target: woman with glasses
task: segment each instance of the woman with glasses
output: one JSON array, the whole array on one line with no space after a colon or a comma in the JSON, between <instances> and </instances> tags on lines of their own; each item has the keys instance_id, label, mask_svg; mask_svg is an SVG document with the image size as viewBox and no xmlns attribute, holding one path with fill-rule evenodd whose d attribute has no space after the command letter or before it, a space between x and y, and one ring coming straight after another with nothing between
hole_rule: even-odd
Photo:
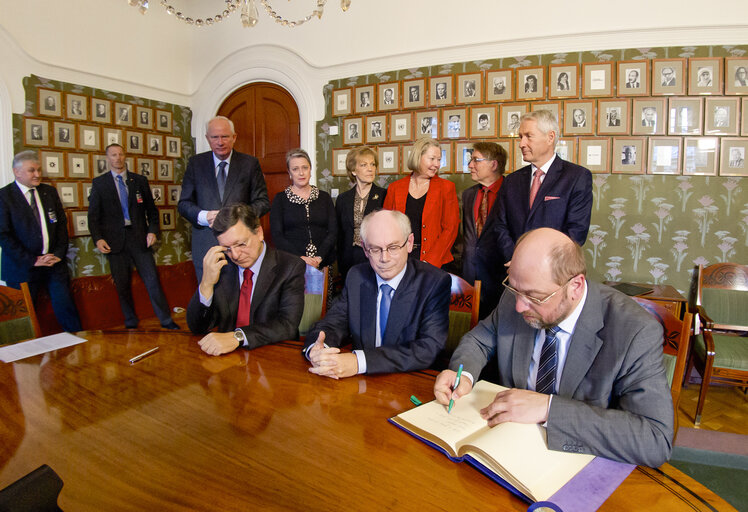
<instances>
[{"instance_id":1,"label":"woman with glasses","mask_svg":"<svg viewBox=\"0 0 748 512\"><path fill-rule=\"evenodd\" d=\"M337 226L333 204L329 194L310 184L311 172L311 161L307 152L297 147L286 154L287 167L292 184L283 191L276 194L271 207L270 223L273 242L277 248L301 257L307 265L320 269L333 263L335 259L335 246Z\"/></svg>"},{"instance_id":2,"label":"woman with glasses","mask_svg":"<svg viewBox=\"0 0 748 512\"><path fill-rule=\"evenodd\" d=\"M419 139L414 145L407 162L407 167L412 171L411 175L390 184L384 204L384 209L397 210L406 214L410 220L415 242L410 256L432 264L437 267L441 267L453 260L451 249L457 235L459 222L458 202L454 183L436 176L440 168L442 154L439 143L429 137Z\"/></svg>"}]
</instances>

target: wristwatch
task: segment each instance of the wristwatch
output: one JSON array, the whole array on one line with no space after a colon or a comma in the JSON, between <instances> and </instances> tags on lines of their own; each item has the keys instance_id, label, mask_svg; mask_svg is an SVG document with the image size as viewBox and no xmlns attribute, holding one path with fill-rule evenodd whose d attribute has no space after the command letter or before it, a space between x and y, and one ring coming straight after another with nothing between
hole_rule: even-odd
<instances>
[{"instance_id":1,"label":"wristwatch","mask_svg":"<svg viewBox=\"0 0 748 512\"><path fill-rule=\"evenodd\" d=\"M237 329L234 331L234 335L235 339L239 342L239 347L243 346L245 343L246 339L245 335L241 329Z\"/></svg>"}]
</instances>

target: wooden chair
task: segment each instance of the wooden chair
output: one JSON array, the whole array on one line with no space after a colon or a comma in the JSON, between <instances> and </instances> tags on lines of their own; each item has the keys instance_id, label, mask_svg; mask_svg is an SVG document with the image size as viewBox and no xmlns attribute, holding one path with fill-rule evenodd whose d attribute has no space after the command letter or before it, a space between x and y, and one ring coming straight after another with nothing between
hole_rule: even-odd
<instances>
[{"instance_id":1,"label":"wooden chair","mask_svg":"<svg viewBox=\"0 0 748 512\"><path fill-rule=\"evenodd\" d=\"M456 275L450 273L451 281L451 293L449 311L449 326L447 344L445 350L447 356L449 357L457 346L460 340L464 334L477 325L479 317L481 281L476 280L474 285L470 285L467 281Z\"/></svg>"},{"instance_id":2,"label":"wooden chair","mask_svg":"<svg viewBox=\"0 0 748 512\"><path fill-rule=\"evenodd\" d=\"M326 312L328 297L329 267L325 267L323 272L307 264L305 274L304 311L299 326L300 339L304 339L306 334L317 321L324 317Z\"/></svg>"},{"instance_id":3,"label":"wooden chair","mask_svg":"<svg viewBox=\"0 0 748 512\"><path fill-rule=\"evenodd\" d=\"M689 362L687 375L691 374L691 369L695 366L702 379L694 423L697 427L700 423L708 387L712 382L741 387L745 390L748 385L748 300L748 266L731 263L718 263L705 267L699 266L694 270L689 307L694 316L693 348Z\"/></svg>"},{"instance_id":4,"label":"wooden chair","mask_svg":"<svg viewBox=\"0 0 748 512\"><path fill-rule=\"evenodd\" d=\"M54 470L45 464L6 487L0 491L0 512L52 512L61 511L57 503L58 498L64 483Z\"/></svg>"},{"instance_id":5,"label":"wooden chair","mask_svg":"<svg viewBox=\"0 0 748 512\"><path fill-rule=\"evenodd\" d=\"M5 286L0 286L0 345L8 344L35 338L41 336L41 331L27 283L21 283L21 290Z\"/></svg>"},{"instance_id":6,"label":"wooden chair","mask_svg":"<svg viewBox=\"0 0 748 512\"><path fill-rule=\"evenodd\" d=\"M678 425L678 414L677 414L679 399L683 384L688 356L688 352L692 320L692 314L688 311L684 312L683 320L677 318L671 311L661 304L642 297L631 297L649 312L663 326L663 362L670 387L674 411L674 431L677 435Z\"/></svg>"}]
</instances>

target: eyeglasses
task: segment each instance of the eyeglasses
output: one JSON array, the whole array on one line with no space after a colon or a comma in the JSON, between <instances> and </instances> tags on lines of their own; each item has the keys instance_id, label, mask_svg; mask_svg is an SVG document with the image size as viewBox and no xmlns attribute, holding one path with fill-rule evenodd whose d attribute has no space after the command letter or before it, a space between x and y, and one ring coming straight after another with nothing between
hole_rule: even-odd
<instances>
[{"instance_id":1,"label":"eyeglasses","mask_svg":"<svg viewBox=\"0 0 748 512\"><path fill-rule=\"evenodd\" d=\"M407 237L404 243L400 245L396 244L392 244L384 248L376 247L366 248L367 252L374 257L379 257L382 253L386 251L388 255L393 256L397 254L407 243Z\"/></svg>"},{"instance_id":2,"label":"eyeglasses","mask_svg":"<svg viewBox=\"0 0 748 512\"><path fill-rule=\"evenodd\" d=\"M231 246L227 247L223 247L224 251L224 253L228 254L231 253L235 254L242 251L248 247L250 240L246 240L248 241Z\"/></svg>"},{"instance_id":3,"label":"eyeglasses","mask_svg":"<svg viewBox=\"0 0 748 512\"><path fill-rule=\"evenodd\" d=\"M577 276L572 276L569 280L553 292L544 298L540 299L533 297L527 295L514 288L508 284L509 275L502 281L502 285L513 294L517 297L521 298L527 302L539 306L544 304L550 300L554 296L571 282L572 279Z\"/></svg>"},{"instance_id":4,"label":"eyeglasses","mask_svg":"<svg viewBox=\"0 0 748 512\"><path fill-rule=\"evenodd\" d=\"M475 164L479 162L487 161L489 159L485 158L479 158L473 157L469 160L474 164Z\"/></svg>"}]
</instances>

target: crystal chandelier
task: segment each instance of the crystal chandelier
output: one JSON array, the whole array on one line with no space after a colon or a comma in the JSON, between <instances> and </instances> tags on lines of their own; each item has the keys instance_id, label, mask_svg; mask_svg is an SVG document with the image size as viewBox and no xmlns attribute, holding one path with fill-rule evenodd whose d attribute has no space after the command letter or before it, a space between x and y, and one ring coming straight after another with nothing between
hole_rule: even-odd
<instances>
[{"instance_id":1,"label":"crystal chandelier","mask_svg":"<svg viewBox=\"0 0 748 512\"><path fill-rule=\"evenodd\" d=\"M225 5L223 10L213 16L203 19L189 16L178 10L166 0L161 0L160 5L164 7L167 13L174 16L177 20L196 27L209 26L224 20L239 8L241 12L240 16L243 27L247 28L255 26L259 20L259 15L257 7L257 0L224 0ZM271 4L271 0L259 0L267 13L276 23L292 28L303 24L315 17L321 19L327 0L312 0L317 4L310 14L297 20L289 20L278 14ZM143 15L148 11L150 2L146 0L128 0L129 5L137 7ZM349 9L352 0L340 0L341 9L345 12Z\"/></svg>"}]
</instances>

